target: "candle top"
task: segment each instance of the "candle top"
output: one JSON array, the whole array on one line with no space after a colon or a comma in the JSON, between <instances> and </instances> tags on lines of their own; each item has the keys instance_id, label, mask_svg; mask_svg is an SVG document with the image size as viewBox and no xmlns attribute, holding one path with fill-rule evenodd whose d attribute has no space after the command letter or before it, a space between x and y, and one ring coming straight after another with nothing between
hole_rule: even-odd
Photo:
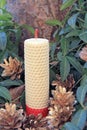
<instances>
[{"instance_id":1,"label":"candle top","mask_svg":"<svg viewBox=\"0 0 87 130\"><path fill-rule=\"evenodd\" d=\"M23 43L28 44L48 44L50 42L46 39L42 38L32 38L25 40L25 42Z\"/></svg>"}]
</instances>

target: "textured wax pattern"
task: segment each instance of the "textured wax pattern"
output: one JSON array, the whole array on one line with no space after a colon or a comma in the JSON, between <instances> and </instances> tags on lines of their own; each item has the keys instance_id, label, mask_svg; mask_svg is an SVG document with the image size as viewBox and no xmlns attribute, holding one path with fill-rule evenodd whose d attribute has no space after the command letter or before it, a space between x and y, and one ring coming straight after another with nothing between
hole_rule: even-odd
<instances>
[{"instance_id":1,"label":"textured wax pattern","mask_svg":"<svg viewBox=\"0 0 87 130\"><path fill-rule=\"evenodd\" d=\"M26 98L26 102L27 106L31 107L32 108L40 109L45 108L48 106L49 92L49 43L47 39L37 38L33 38L25 40L24 44L25 60L25 84Z\"/></svg>"}]
</instances>

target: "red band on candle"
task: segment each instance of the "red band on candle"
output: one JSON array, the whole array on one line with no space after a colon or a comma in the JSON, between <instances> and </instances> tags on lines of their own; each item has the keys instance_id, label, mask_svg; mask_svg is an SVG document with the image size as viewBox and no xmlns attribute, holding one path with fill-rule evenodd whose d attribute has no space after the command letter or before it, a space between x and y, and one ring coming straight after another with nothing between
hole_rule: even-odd
<instances>
[{"instance_id":1,"label":"red band on candle","mask_svg":"<svg viewBox=\"0 0 87 130\"><path fill-rule=\"evenodd\" d=\"M31 108L26 105L26 111L27 115L32 114L36 116L39 114L42 114L43 117L46 117L48 113L48 108L39 109Z\"/></svg>"},{"instance_id":2,"label":"red band on candle","mask_svg":"<svg viewBox=\"0 0 87 130\"><path fill-rule=\"evenodd\" d=\"M34 37L37 38L38 38L39 32L39 30L37 29L35 29Z\"/></svg>"}]
</instances>

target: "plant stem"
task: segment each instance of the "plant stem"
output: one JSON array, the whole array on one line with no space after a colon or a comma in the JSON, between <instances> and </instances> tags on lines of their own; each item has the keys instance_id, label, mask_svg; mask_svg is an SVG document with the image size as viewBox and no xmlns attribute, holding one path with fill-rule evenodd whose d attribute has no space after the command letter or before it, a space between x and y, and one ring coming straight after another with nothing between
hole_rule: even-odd
<instances>
[{"instance_id":1,"label":"plant stem","mask_svg":"<svg viewBox=\"0 0 87 130\"><path fill-rule=\"evenodd\" d=\"M75 83L74 87L86 76L84 75Z\"/></svg>"},{"instance_id":2,"label":"plant stem","mask_svg":"<svg viewBox=\"0 0 87 130\"><path fill-rule=\"evenodd\" d=\"M15 102L21 98L21 96L18 97L12 101L12 103Z\"/></svg>"}]
</instances>

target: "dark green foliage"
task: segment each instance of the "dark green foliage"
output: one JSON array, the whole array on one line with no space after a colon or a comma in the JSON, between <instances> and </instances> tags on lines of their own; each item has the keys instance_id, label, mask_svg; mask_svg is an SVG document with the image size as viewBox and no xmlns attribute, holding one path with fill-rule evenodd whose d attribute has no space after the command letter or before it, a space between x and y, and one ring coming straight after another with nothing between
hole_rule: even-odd
<instances>
[{"instance_id":1,"label":"dark green foliage","mask_svg":"<svg viewBox=\"0 0 87 130\"><path fill-rule=\"evenodd\" d=\"M3 50L1 51L5 50L7 42L7 37L5 32L0 32L0 50Z\"/></svg>"},{"instance_id":2,"label":"dark green foliage","mask_svg":"<svg viewBox=\"0 0 87 130\"><path fill-rule=\"evenodd\" d=\"M83 74L84 70L83 66L83 62L79 57L79 52L82 48L83 46L87 44L87 17L86 8L87 2L83 0L83 2L82 2L79 0L75 1L65 0L61 8L65 7L64 8L64 9L70 6L72 6L72 8L70 12L62 22L61 21L63 27L61 28L60 24L57 24L56 25L58 25L58 29L56 31L55 36L56 40L56 44L53 44L51 48L51 60L56 60L60 61L57 63L59 63L58 67L60 66L61 69L57 72L55 73L60 73L61 75L61 77L63 81L67 78L68 74L70 73L72 69L76 69L77 72L78 70L78 74L84 75ZM71 69L67 69L68 67L66 67L62 68L61 65L63 66L61 62L61 58L66 59L67 56L67 60L68 66L72 67L71 68ZM52 20L52 25L53 27L53 22L55 27L55 22L58 20ZM57 53L56 48L57 47L60 46L60 48ZM46 22L49 24L50 26L51 20L50 20ZM67 73L66 76L61 73L63 72ZM61 22L60 21L58 21L59 23Z\"/></svg>"},{"instance_id":3,"label":"dark green foliage","mask_svg":"<svg viewBox=\"0 0 87 130\"><path fill-rule=\"evenodd\" d=\"M12 15L7 11L5 7L6 5L6 0L0 0L0 63L2 63L4 59L8 59L9 56L16 57L22 61L23 63L23 61L18 55L18 48L20 41L22 33L22 28L23 28L21 24L21 26L13 21ZM21 86L23 83L24 85L24 79L21 78L20 80L11 80L10 77L1 77L1 74L3 70L0 66L0 102L1 104L7 102L11 102L11 96L8 89L12 87ZM28 27L26 24L24 27L26 26Z\"/></svg>"},{"instance_id":4,"label":"dark green foliage","mask_svg":"<svg viewBox=\"0 0 87 130\"><path fill-rule=\"evenodd\" d=\"M86 110L81 109L77 111L73 117L71 121L71 122L81 129L83 129L85 125L86 119Z\"/></svg>"},{"instance_id":5,"label":"dark green foliage","mask_svg":"<svg viewBox=\"0 0 87 130\"><path fill-rule=\"evenodd\" d=\"M26 109L25 106L26 106L25 101L25 91L24 91L21 96L20 101L22 106L24 110Z\"/></svg>"},{"instance_id":6,"label":"dark green foliage","mask_svg":"<svg viewBox=\"0 0 87 130\"><path fill-rule=\"evenodd\" d=\"M66 122L62 130L81 130L81 129L72 123L71 122L67 122L67 124Z\"/></svg>"},{"instance_id":7,"label":"dark green foliage","mask_svg":"<svg viewBox=\"0 0 87 130\"><path fill-rule=\"evenodd\" d=\"M3 98L7 103L7 101L11 102L11 96L7 88L0 86L0 97Z\"/></svg>"},{"instance_id":8,"label":"dark green foliage","mask_svg":"<svg viewBox=\"0 0 87 130\"><path fill-rule=\"evenodd\" d=\"M71 6L75 1L76 0L65 0L63 3L62 7L61 5L61 10L67 9L66 8Z\"/></svg>"},{"instance_id":9,"label":"dark green foliage","mask_svg":"<svg viewBox=\"0 0 87 130\"><path fill-rule=\"evenodd\" d=\"M61 22L58 20L48 20L47 19L46 24L53 26L54 26L58 25L62 27L63 26Z\"/></svg>"},{"instance_id":10,"label":"dark green foliage","mask_svg":"<svg viewBox=\"0 0 87 130\"><path fill-rule=\"evenodd\" d=\"M12 15L7 11L5 7L6 3L6 0L1 1L3 0L1 0L0 3L0 52L1 50L2 54L0 54L1 56L3 53L3 57L6 51L10 51L11 53L13 52L18 55L18 46L20 39L22 31L21 30L21 26L20 26L13 21L12 19Z\"/></svg>"},{"instance_id":11,"label":"dark green foliage","mask_svg":"<svg viewBox=\"0 0 87 130\"><path fill-rule=\"evenodd\" d=\"M21 80L15 80L7 79L2 81L1 80L0 85L4 87L9 88L12 86L19 86L23 84L23 81Z\"/></svg>"},{"instance_id":12,"label":"dark green foliage","mask_svg":"<svg viewBox=\"0 0 87 130\"><path fill-rule=\"evenodd\" d=\"M67 122L62 129L63 130L83 130L84 127L87 119L87 99L86 101L87 95L87 63L84 61L80 59L79 54L83 47L87 45L87 0L63 0L63 3L61 7L61 10L63 10L69 7L71 8L70 12L68 13L63 21L61 21L62 26L62 28L60 24L56 24L54 23L57 21L57 20L52 21L52 25L53 27L53 22L54 24L54 26L56 25L56 29L57 28L54 34L56 42L56 45L54 42L53 45L51 47L51 53L50 58L52 61L56 61L59 63L51 69L53 70L55 74L60 74L62 79L62 81L66 80L67 76L72 73L74 76L75 82L75 89L73 89L73 91L76 96L76 102L75 107L76 109L74 114L73 115L71 122ZM51 20L50 20L46 22L49 24L50 26ZM61 22L59 21L58 21L59 23Z\"/></svg>"},{"instance_id":13,"label":"dark green foliage","mask_svg":"<svg viewBox=\"0 0 87 130\"><path fill-rule=\"evenodd\" d=\"M64 56L61 60L60 65L60 72L63 82L65 80L68 75L70 71L70 65L68 59L67 61L67 57Z\"/></svg>"}]
</instances>

